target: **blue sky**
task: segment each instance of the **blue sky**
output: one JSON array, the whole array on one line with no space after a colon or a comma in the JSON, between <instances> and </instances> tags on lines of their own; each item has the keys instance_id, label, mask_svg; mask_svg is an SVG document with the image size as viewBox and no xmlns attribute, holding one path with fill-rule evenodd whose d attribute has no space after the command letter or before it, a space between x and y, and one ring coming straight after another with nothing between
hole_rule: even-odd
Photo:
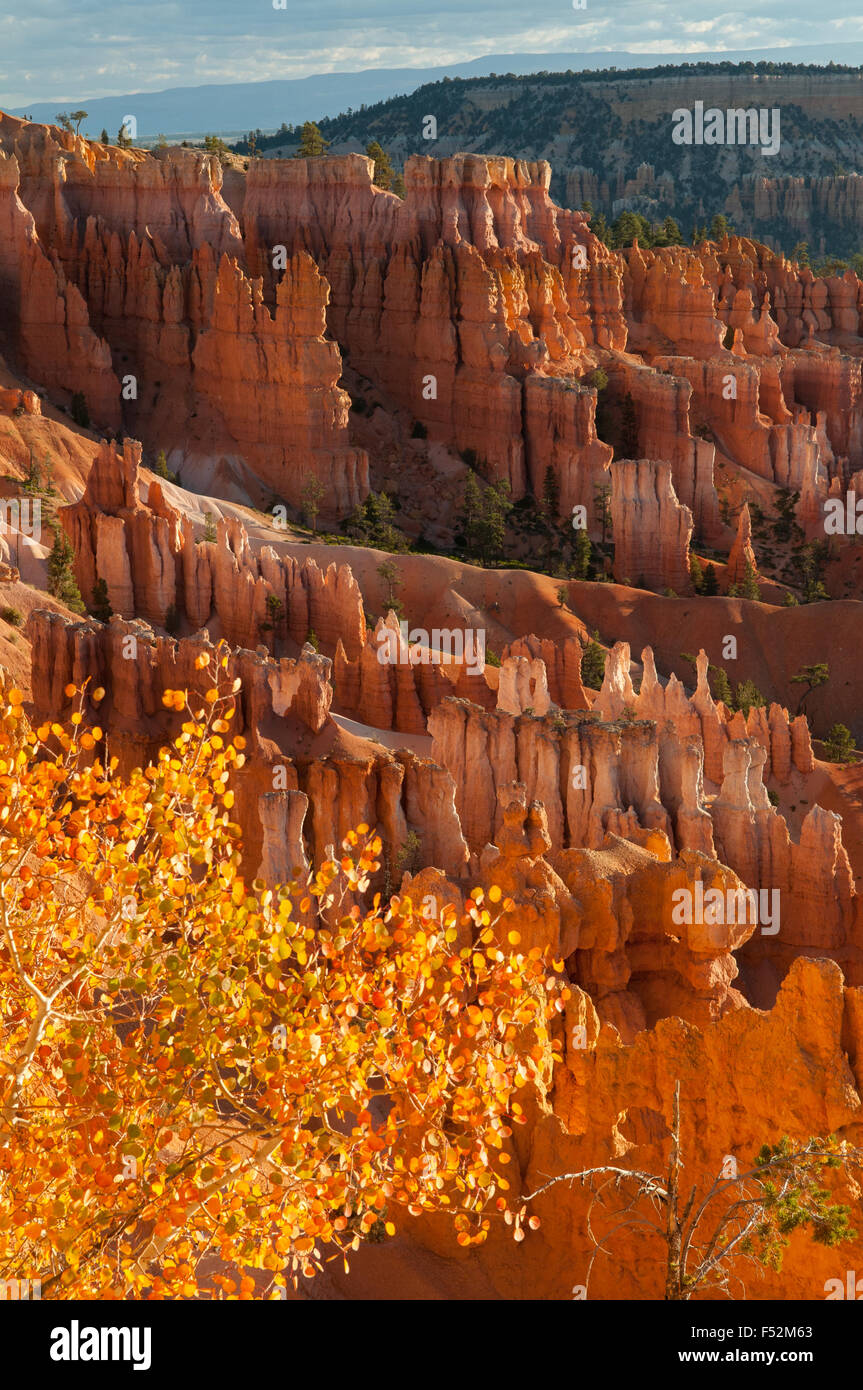
<instances>
[{"instance_id":1,"label":"blue sky","mask_svg":"<svg viewBox=\"0 0 863 1390\"><path fill-rule=\"evenodd\" d=\"M272 0L75 0L28 0L23 6L0 0L0 108L46 99L59 102L177 86L301 77L313 73L379 67L428 66L464 61L493 53L625 49L646 54L771 47L805 43L830 44L841 62L843 43L863 40L860 0L825 0L823 7L806 0L736 0L727 5L699 0L587 0L586 10L572 10L572 0L333 0L287 0L286 10L273 10Z\"/></svg>"}]
</instances>

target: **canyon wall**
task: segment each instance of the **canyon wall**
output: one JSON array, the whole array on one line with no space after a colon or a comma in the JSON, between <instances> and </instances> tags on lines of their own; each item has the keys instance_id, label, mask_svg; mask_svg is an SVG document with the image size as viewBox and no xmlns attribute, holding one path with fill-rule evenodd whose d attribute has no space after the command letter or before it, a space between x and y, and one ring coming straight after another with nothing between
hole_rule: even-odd
<instances>
[{"instance_id":1,"label":"canyon wall","mask_svg":"<svg viewBox=\"0 0 863 1390\"><path fill-rule=\"evenodd\" d=\"M348 566L330 565L324 573L314 561L280 557L270 545L254 551L243 523L232 518L218 520L215 541L197 535L194 523L169 504L157 479L150 479L146 504L142 501L141 444L125 439L121 451L103 440L96 455L81 500L59 510L59 520L73 546L73 570L83 597L91 604L96 579L104 580L111 609L122 618L141 617L161 627L174 626L183 615L194 629L215 618L221 635L231 642L273 645L278 638L301 646L312 631L327 653L334 653L339 642L356 659L365 644L366 628L362 596Z\"/></svg>"},{"instance_id":2,"label":"canyon wall","mask_svg":"<svg viewBox=\"0 0 863 1390\"><path fill-rule=\"evenodd\" d=\"M386 452L373 430L364 437L372 453L354 443L343 373L348 367L384 396L397 443L412 434L471 459L488 480L506 480L513 499L541 495L549 472L556 480L561 516L583 505L595 536L594 496L607 481L614 447L596 432L609 427L596 367L606 372L612 416L627 396L634 406L636 437L616 457L670 463L674 490L702 543L727 549L733 538L719 520L716 458L802 494L797 518L814 535L826 500L863 468L863 390L860 352L863 287L851 272L823 278L746 239L612 253L591 231L587 215L557 207L549 195L549 164L477 155L407 159L404 200L373 186L373 162L364 156L250 161L244 173L199 150L121 151L0 115L0 282L8 349L24 371L64 402L80 391L97 428L136 435L149 455L164 447L174 469L265 506L280 498L300 509L307 484L317 479L326 516L345 517L365 498Z\"/></svg>"}]
</instances>

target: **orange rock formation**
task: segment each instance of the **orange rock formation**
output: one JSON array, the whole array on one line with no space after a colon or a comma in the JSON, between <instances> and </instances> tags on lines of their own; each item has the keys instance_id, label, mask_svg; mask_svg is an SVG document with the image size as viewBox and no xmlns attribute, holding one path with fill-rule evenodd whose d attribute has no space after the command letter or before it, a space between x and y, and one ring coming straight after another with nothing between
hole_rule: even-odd
<instances>
[{"instance_id":1,"label":"orange rock formation","mask_svg":"<svg viewBox=\"0 0 863 1390\"><path fill-rule=\"evenodd\" d=\"M204 689L194 659L225 638L249 757L236 799L248 870L275 885L318 863L360 822L381 834L384 861L371 889L459 906L476 884L513 899L500 928L559 958L570 985L564 1066L545 1079L522 1137L513 1139L515 1186L527 1196L551 1173L607 1160L654 1165L664 1157L674 1079L683 1085L686 1159L695 1175L715 1173L728 1153L749 1157L766 1140L833 1130L859 1143L863 1045L863 912L853 873L858 847L835 811L817 801L819 777L808 722L779 703L734 713L711 696L707 653L734 620L744 634L819 634L820 615L693 594L689 548L727 555L728 586L758 564L747 496L799 491L798 522L816 539L825 502L863 480L863 287L851 274L821 279L748 240L611 253L590 231L587 218L551 202L548 165L473 155L407 161L405 200L374 187L371 159L252 160L246 175L197 150L119 151L0 115L0 335L21 384L0 389L0 410L10 417L9 463L22 479L36 431L81 392L99 432L133 431L142 441L92 442L58 512L86 603L102 578L114 615L108 624L35 610L28 620L33 708L40 717L68 715L67 683L106 688L98 714L124 767L140 761L175 733L176 716L161 703L165 688ZM601 535L595 494L610 484L615 584L561 584L537 573L489 572L443 557L409 556L412 632L391 613L366 627L367 600L380 613L379 555L357 552L351 564L297 558L235 505L206 540L192 494L144 472L145 453L164 447L174 469L223 502L301 505L308 482L319 481L324 514L344 518L391 467L407 490L418 453L398 452L410 432L429 466L459 467L459 451L519 500L555 482L562 518L584 505L594 541ZM590 1255L583 1191L559 1190L537 1204L544 1225L516 1263L496 1235L456 1269L496 1295L566 1297ZM772 1273L749 1295L820 1297L832 1254L791 1247L780 1290ZM621 1264L599 1268L591 1297L654 1297L659 1289L636 1241ZM607 641L626 634L641 648L640 672L625 641L612 644L599 692L581 681L586 621L594 613ZM368 420L361 445L342 380L347 371L383 400L390 433ZM667 670L708 603L720 626L701 636L693 691ZM480 652L440 652L445 622L483 632ZM431 1221L410 1239L435 1253L443 1290L452 1270ZM743 498L736 535L720 520L720 487ZM780 688L799 665L797 652L764 668ZM626 420L625 447L599 437L616 417ZM710 896L743 912L711 919L702 906ZM678 603L618 587L674 590ZM486 665L485 622L499 656ZM838 679L836 701L860 702ZM396 442L394 464L374 441Z\"/></svg>"}]
</instances>

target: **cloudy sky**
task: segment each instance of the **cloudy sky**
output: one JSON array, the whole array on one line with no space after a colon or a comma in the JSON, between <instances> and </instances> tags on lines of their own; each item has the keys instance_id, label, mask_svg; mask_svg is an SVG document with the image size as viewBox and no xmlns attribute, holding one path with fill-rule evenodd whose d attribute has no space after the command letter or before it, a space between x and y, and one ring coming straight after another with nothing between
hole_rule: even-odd
<instances>
[{"instance_id":1,"label":"cloudy sky","mask_svg":"<svg viewBox=\"0 0 863 1390\"><path fill-rule=\"evenodd\" d=\"M44 100L63 101L208 83L255 81L379 67L430 66L509 52L552 53L556 51L626 49L640 53L709 51L830 43L841 62L843 43L863 40L860 0L729 0L588 0L584 10L574 10L572 0L339 0L288 0L285 10L274 10L272 0L76 0L27 0L25 5L0 0L0 107Z\"/></svg>"}]
</instances>

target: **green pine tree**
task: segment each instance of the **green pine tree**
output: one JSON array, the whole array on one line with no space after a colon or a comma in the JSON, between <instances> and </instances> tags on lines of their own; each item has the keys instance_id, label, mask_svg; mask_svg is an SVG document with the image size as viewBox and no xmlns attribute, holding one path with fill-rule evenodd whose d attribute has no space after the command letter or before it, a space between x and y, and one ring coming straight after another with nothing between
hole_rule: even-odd
<instances>
[{"instance_id":1,"label":"green pine tree","mask_svg":"<svg viewBox=\"0 0 863 1390\"><path fill-rule=\"evenodd\" d=\"M317 519L320 508L320 504L325 494L326 489L322 481L314 473L308 473L305 477L301 491L301 505L308 524L315 534L317 527Z\"/></svg>"},{"instance_id":2,"label":"green pine tree","mask_svg":"<svg viewBox=\"0 0 863 1390\"><path fill-rule=\"evenodd\" d=\"M28 471L26 476L22 483L23 490L32 494L38 493L42 491L42 482L40 469L31 449L30 454L30 461Z\"/></svg>"},{"instance_id":3,"label":"green pine tree","mask_svg":"<svg viewBox=\"0 0 863 1390\"><path fill-rule=\"evenodd\" d=\"M396 524L396 512L391 497L386 492L376 493L372 491L360 505L342 525L346 533L363 545L393 552L405 552L408 548L407 540Z\"/></svg>"},{"instance_id":4,"label":"green pine tree","mask_svg":"<svg viewBox=\"0 0 863 1390\"><path fill-rule=\"evenodd\" d=\"M581 664L581 675L583 684L591 689L601 690L605 670L606 654L598 643L599 631L594 629L592 637L583 648Z\"/></svg>"},{"instance_id":5,"label":"green pine tree","mask_svg":"<svg viewBox=\"0 0 863 1390\"><path fill-rule=\"evenodd\" d=\"M798 715L804 712L804 703L812 691L827 683L830 679L829 664L825 662L803 666L797 674L791 677L791 683L806 685L806 689L800 699L797 711Z\"/></svg>"},{"instance_id":6,"label":"green pine tree","mask_svg":"<svg viewBox=\"0 0 863 1390\"><path fill-rule=\"evenodd\" d=\"M479 553L483 564L487 565L499 558L505 538L508 515L513 505L510 499L510 490L508 481L504 479L492 484L483 490L481 508L476 528Z\"/></svg>"},{"instance_id":7,"label":"green pine tree","mask_svg":"<svg viewBox=\"0 0 863 1390\"><path fill-rule=\"evenodd\" d=\"M734 699L730 681L724 668L711 665L709 671L709 682L714 700L722 702L729 711L734 709Z\"/></svg>"},{"instance_id":8,"label":"green pine tree","mask_svg":"<svg viewBox=\"0 0 863 1390\"><path fill-rule=\"evenodd\" d=\"M841 723L833 725L824 743L826 760L835 763L845 763L852 760L855 750L855 741L849 729Z\"/></svg>"},{"instance_id":9,"label":"green pine tree","mask_svg":"<svg viewBox=\"0 0 863 1390\"><path fill-rule=\"evenodd\" d=\"M630 210L624 210L618 217L612 225L611 234L611 241L613 249L620 249L631 247L637 238L641 246L650 245L651 241L650 227L645 218L641 215Z\"/></svg>"},{"instance_id":10,"label":"green pine tree","mask_svg":"<svg viewBox=\"0 0 863 1390\"><path fill-rule=\"evenodd\" d=\"M747 679L737 684L734 700L735 709L742 711L747 717L751 708L762 708L766 706L766 699L751 679Z\"/></svg>"},{"instance_id":11,"label":"green pine tree","mask_svg":"<svg viewBox=\"0 0 863 1390\"><path fill-rule=\"evenodd\" d=\"M672 245L679 245L683 244L683 237L679 226L675 219L669 216L665 218L663 225L663 233L667 244Z\"/></svg>"},{"instance_id":12,"label":"green pine tree","mask_svg":"<svg viewBox=\"0 0 863 1390\"><path fill-rule=\"evenodd\" d=\"M545 471L543 482L542 508L546 518L550 523L556 522L559 516L560 496L560 488L558 478L553 466L549 464Z\"/></svg>"},{"instance_id":13,"label":"green pine tree","mask_svg":"<svg viewBox=\"0 0 863 1390\"><path fill-rule=\"evenodd\" d=\"M324 155L331 142L325 140L317 124L313 122L305 122L302 127L300 146L296 154L297 158L319 157Z\"/></svg>"},{"instance_id":14,"label":"green pine tree","mask_svg":"<svg viewBox=\"0 0 863 1390\"><path fill-rule=\"evenodd\" d=\"M284 605L281 599L275 594L269 594L266 599L266 603L267 619L259 624L262 631L275 631L284 615Z\"/></svg>"},{"instance_id":15,"label":"green pine tree","mask_svg":"<svg viewBox=\"0 0 863 1390\"><path fill-rule=\"evenodd\" d=\"M711 563L704 564L703 583L701 592L705 596L714 596L719 594L719 586L717 574L715 566Z\"/></svg>"},{"instance_id":16,"label":"green pine tree","mask_svg":"<svg viewBox=\"0 0 863 1390\"><path fill-rule=\"evenodd\" d=\"M385 611L393 610L400 620L405 616L403 605L396 591L404 586L403 580L399 576L394 560L385 560L377 568L377 574L386 586L384 605Z\"/></svg>"},{"instance_id":17,"label":"green pine tree","mask_svg":"<svg viewBox=\"0 0 863 1390\"><path fill-rule=\"evenodd\" d=\"M462 530L464 537L465 548L470 556L478 555L479 540L477 530L482 504L482 493L475 473L470 469L465 484L462 499Z\"/></svg>"},{"instance_id":18,"label":"green pine tree","mask_svg":"<svg viewBox=\"0 0 863 1390\"><path fill-rule=\"evenodd\" d=\"M611 247L611 230L604 213L600 212L597 214L593 214L590 219L590 230L597 238L607 246Z\"/></svg>"},{"instance_id":19,"label":"green pine tree","mask_svg":"<svg viewBox=\"0 0 863 1390\"><path fill-rule=\"evenodd\" d=\"M756 572L750 561L746 561L744 578L740 587L740 590L743 597L749 600L758 601L762 598Z\"/></svg>"},{"instance_id":20,"label":"green pine tree","mask_svg":"<svg viewBox=\"0 0 863 1390\"><path fill-rule=\"evenodd\" d=\"M574 577L579 580L587 580L590 574L592 559L592 545L586 529L581 529L576 532L574 547L575 551L573 566Z\"/></svg>"},{"instance_id":21,"label":"green pine tree","mask_svg":"<svg viewBox=\"0 0 863 1390\"><path fill-rule=\"evenodd\" d=\"M390 191L395 177L395 173L389 156L377 141L371 141L366 148L366 155L374 160L374 170L373 181L376 186L386 191Z\"/></svg>"},{"instance_id":22,"label":"green pine tree","mask_svg":"<svg viewBox=\"0 0 863 1390\"><path fill-rule=\"evenodd\" d=\"M113 614L109 599L107 584L103 578L97 576L94 586L91 605L93 616L103 623L108 623Z\"/></svg>"},{"instance_id":23,"label":"green pine tree","mask_svg":"<svg viewBox=\"0 0 863 1390\"><path fill-rule=\"evenodd\" d=\"M55 525L53 546L48 560L48 589L51 594L66 605L71 611L84 615L86 610L72 567L74 553L69 537Z\"/></svg>"},{"instance_id":24,"label":"green pine tree","mask_svg":"<svg viewBox=\"0 0 863 1390\"><path fill-rule=\"evenodd\" d=\"M611 529L612 523L611 500L611 488L606 484L597 484L594 488L594 511L596 520L601 527L603 548L606 543L606 538Z\"/></svg>"},{"instance_id":25,"label":"green pine tree","mask_svg":"<svg viewBox=\"0 0 863 1390\"><path fill-rule=\"evenodd\" d=\"M800 557L803 576L803 594L805 603L820 602L830 597L822 580L823 571L828 558L827 541L810 541L803 546Z\"/></svg>"}]
</instances>

